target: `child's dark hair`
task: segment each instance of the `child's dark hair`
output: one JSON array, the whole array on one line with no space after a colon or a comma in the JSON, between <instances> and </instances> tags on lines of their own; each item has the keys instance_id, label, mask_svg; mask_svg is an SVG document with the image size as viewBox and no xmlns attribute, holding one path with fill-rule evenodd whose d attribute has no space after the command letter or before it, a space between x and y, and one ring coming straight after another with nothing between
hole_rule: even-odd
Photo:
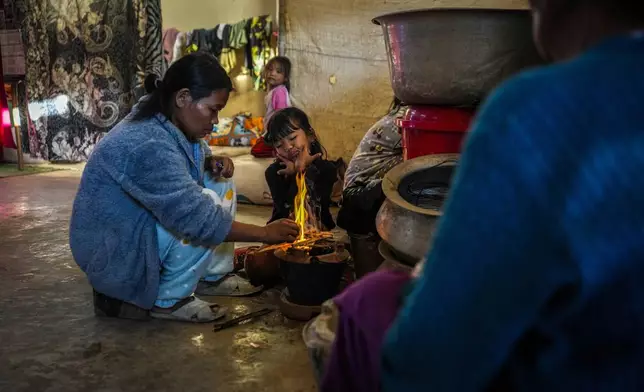
<instances>
[{"instance_id":1,"label":"child's dark hair","mask_svg":"<svg viewBox=\"0 0 644 392\"><path fill-rule=\"evenodd\" d=\"M231 80L217 59L209 53L198 52L184 56L172 64L166 72L163 80L155 79L149 75L145 81L145 90L151 97L140 104L140 108L133 117L135 121L147 119L159 113L170 119L174 109L173 100L176 92L182 89L188 89L193 100L198 100L211 95L214 91L224 89L232 91L233 87Z\"/></svg>"},{"instance_id":2,"label":"child's dark hair","mask_svg":"<svg viewBox=\"0 0 644 392\"><path fill-rule=\"evenodd\" d=\"M282 67L283 72L285 81L284 80L284 85L290 93L290 85L291 69L292 67L290 59L284 56L277 56L270 59L266 64L264 68L267 71L270 66L279 65Z\"/></svg>"},{"instance_id":3,"label":"child's dark hair","mask_svg":"<svg viewBox=\"0 0 644 392\"><path fill-rule=\"evenodd\" d=\"M310 154L322 153L325 160L327 156L327 151L321 144L315 131L311 125L308 117L305 112L298 108L294 107L288 107L275 112L268 122L263 140L270 146L274 146L279 143L282 139L288 136L298 129L302 129L306 135L313 138L310 149Z\"/></svg>"}]
</instances>

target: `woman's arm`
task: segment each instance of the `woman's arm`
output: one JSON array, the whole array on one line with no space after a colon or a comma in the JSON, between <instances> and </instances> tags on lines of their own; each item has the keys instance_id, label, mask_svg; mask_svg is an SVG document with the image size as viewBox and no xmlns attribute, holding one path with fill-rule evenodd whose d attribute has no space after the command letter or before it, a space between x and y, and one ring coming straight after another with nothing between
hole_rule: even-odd
<instances>
[{"instance_id":1,"label":"woman's arm","mask_svg":"<svg viewBox=\"0 0 644 392\"><path fill-rule=\"evenodd\" d=\"M134 199L151 212L163 227L195 243L213 246L227 240L245 241L276 242L288 241L298 235L297 227L292 221L281 222L271 227L262 227L233 222L233 217L219 205L214 203L211 198L202 192L202 188L193 180L186 166L184 157L173 147L157 140L152 140L142 144L131 152L124 172L120 179L121 186Z\"/></svg>"},{"instance_id":2,"label":"woman's arm","mask_svg":"<svg viewBox=\"0 0 644 392\"><path fill-rule=\"evenodd\" d=\"M218 205L214 203L210 197L202 192L202 188L194 181L185 162L185 158L176 148L158 140L150 140L140 145L130 153L120 183L124 190L154 215L163 227L192 242L212 246L216 245L224 241L232 225L233 217Z\"/></svg>"},{"instance_id":3,"label":"woman's arm","mask_svg":"<svg viewBox=\"0 0 644 392\"><path fill-rule=\"evenodd\" d=\"M226 238L227 242L243 241L244 242L261 242L271 244L294 241L299 233L299 228L294 222L286 220L278 220L263 227L234 221Z\"/></svg>"}]
</instances>

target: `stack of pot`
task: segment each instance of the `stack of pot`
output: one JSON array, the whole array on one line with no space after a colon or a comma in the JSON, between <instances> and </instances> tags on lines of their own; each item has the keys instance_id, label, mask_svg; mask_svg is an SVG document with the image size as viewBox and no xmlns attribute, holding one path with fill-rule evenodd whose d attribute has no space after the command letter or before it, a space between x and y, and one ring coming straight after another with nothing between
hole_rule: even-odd
<instances>
[{"instance_id":1,"label":"stack of pot","mask_svg":"<svg viewBox=\"0 0 644 392\"><path fill-rule=\"evenodd\" d=\"M386 175L383 181L383 189L387 199L381 208L377 218L377 228L389 255L394 255L400 262L413 265L426 255L435 225L441 213L436 204L428 207L414 199L412 193L424 193L415 188L411 193L412 182L423 184L446 182L446 187L457 164L460 148L476 108L489 92L501 82L521 69L541 63L532 40L530 12L520 10L461 9L431 9L383 15L374 19L374 23L382 25L388 57L391 82L395 95L410 108L398 124L401 129L405 161Z\"/></svg>"}]
</instances>

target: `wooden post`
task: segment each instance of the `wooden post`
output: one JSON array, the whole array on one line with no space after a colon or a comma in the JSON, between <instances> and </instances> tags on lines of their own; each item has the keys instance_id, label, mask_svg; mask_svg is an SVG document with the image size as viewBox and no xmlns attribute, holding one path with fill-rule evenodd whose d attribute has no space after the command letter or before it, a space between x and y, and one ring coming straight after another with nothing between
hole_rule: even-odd
<instances>
[{"instance_id":1,"label":"wooden post","mask_svg":"<svg viewBox=\"0 0 644 392\"><path fill-rule=\"evenodd\" d=\"M14 133L15 135L16 146L17 152L18 168L20 171L24 170L24 158L22 146L21 130L21 126L15 126L14 116L13 111L14 105L17 101L17 83L11 83L11 92L12 90L11 102L7 101L8 105L9 116L10 124L10 129L15 129Z\"/></svg>"},{"instance_id":2,"label":"wooden post","mask_svg":"<svg viewBox=\"0 0 644 392\"><path fill-rule=\"evenodd\" d=\"M22 147L21 131L21 127L15 127L15 135L17 152L18 164L18 168L20 171L24 170L24 159Z\"/></svg>"}]
</instances>

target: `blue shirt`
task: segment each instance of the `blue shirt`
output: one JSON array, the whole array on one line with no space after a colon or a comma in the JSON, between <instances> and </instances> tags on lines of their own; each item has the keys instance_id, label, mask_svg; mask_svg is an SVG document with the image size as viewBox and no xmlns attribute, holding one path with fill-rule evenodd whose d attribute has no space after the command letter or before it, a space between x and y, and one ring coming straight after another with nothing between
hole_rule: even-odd
<instances>
[{"instance_id":1,"label":"blue shirt","mask_svg":"<svg viewBox=\"0 0 644 392\"><path fill-rule=\"evenodd\" d=\"M190 143L179 129L160 114L144 121L133 121L128 117L118 124L97 144L86 165L74 203L70 228L70 245L74 258L96 290L106 295L150 309L157 298L160 270L156 230L157 223L191 242L211 246L222 243L229 232L234 218L202 192L204 158L208 155L200 143Z\"/></svg>"},{"instance_id":2,"label":"blue shirt","mask_svg":"<svg viewBox=\"0 0 644 392\"><path fill-rule=\"evenodd\" d=\"M389 332L384 346L383 383L385 391L463 392L489 390L538 391L644 391L644 40L635 35L610 39L572 61L529 71L504 84L488 99L472 129L424 272Z\"/></svg>"}]
</instances>

